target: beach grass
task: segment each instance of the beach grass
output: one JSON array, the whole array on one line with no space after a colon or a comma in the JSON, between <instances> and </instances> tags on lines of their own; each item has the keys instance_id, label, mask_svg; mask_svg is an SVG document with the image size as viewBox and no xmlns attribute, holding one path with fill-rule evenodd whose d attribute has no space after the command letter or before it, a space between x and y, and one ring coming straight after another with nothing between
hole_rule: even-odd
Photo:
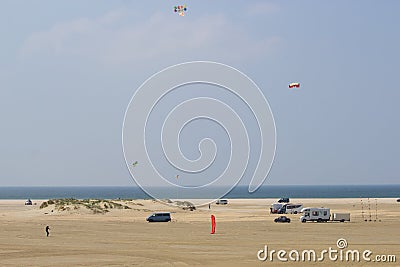
<instances>
[{"instance_id":1,"label":"beach grass","mask_svg":"<svg viewBox=\"0 0 400 267\"><path fill-rule=\"evenodd\" d=\"M83 207L90 210L95 214L103 214L109 212L109 209L132 209L128 205L124 205L111 200L99 199L82 199L82 200L71 198L66 198L62 199L52 199L45 201L40 205L40 209L46 208L54 204L54 209L58 211L68 211L72 209L77 210Z\"/></svg>"}]
</instances>

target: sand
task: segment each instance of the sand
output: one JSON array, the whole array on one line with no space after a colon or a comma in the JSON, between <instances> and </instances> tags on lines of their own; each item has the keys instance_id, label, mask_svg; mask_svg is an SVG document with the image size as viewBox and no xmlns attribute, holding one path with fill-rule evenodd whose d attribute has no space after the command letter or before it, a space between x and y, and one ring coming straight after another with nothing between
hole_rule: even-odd
<instances>
[{"instance_id":1,"label":"sand","mask_svg":"<svg viewBox=\"0 0 400 267\"><path fill-rule=\"evenodd\" d=\"M111 209L107 214L93 214L90 210L83 208L59 211L50 206L40 210L41 200L31 200L38 205L24 206L24 200L0 200L0 266L288 266L400 266L400 204L394 199L378 199L378 211L376 219L375 199L370 199L371 211L364 205L364 219L372 220L365 222L362 217L360 199L292 199L292 203L301 203L307 206L331 208L331 212L351 212L351 222L303 223L299 221L300 215L288 215L293 221L289 224L272 222L278 215L269 213L269 207L276 199L232 199L227 206L212 205L210 211L207 206L199 207L194 211L188 211L149 200L135 200L131 202L118 202L128 206L132 209ZM396 263L359 262L331 261L327 254L322 262L281 262L276 258L259 261L256 253L267 245L269 250L302 251L308 249L314 249L319 257L321 251L330 247L337 249L336 241L340 238L345 238L349 246L343 250L369 250L373 252L371 259L378 255L396 255ZM171 211L172 221L168 223L147 223L144 219L154 211ZM210 214L216 215L217 225L215 236L210 234ZM50 236L46 238L45 225L50 225ZM369 203L364 198L363 203Z\"/></svg>"}]
</instances>

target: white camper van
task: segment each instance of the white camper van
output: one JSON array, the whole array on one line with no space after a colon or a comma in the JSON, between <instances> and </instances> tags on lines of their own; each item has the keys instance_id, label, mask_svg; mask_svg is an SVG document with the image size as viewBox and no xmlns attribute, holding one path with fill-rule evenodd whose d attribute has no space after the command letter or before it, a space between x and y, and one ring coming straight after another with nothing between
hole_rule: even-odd
<instances>
[{"instance_id":1,"label":"white camper van","mask_svg":"<svg viewBox=\"0 0 400 267\"><path fill-rule=\"evenodd\" d=\"M300 211L304 214L300 217L300 221L304 223L308 221L314 221L321 222L325 222L330 220L330 209L328 208L314 208L306 207L308 208L304 208Z\"/></svg>"},{"instance_id":2,"label":"white camper van","mask_svg":"<svg viewBox=\"0 0 400 267\"><path fill-rule=\"evenodd\" d=\"M301 204L294 204L288 203L290 204L285 204L284 207L284 213L289 214L294 214L301 213L302 209L303 209L303 205Z\"/></svg>"}]
</instances>

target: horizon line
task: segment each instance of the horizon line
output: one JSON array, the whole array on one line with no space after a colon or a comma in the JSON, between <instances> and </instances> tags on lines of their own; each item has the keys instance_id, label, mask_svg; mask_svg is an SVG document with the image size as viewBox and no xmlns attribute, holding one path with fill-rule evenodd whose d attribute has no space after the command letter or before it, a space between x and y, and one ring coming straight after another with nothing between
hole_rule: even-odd
<instances>
[{"instance_id":1,"label":"horizon line","mask_svg":"<svg viewBox=\"0 0 400 267\"><path fill-rule=\"evenodd\" d=\"M263 187L274 186L394 186L400 186L400 183L386 183L384 184L281 184L263 185L259 188ZM0 185L0 188L11 187L134 187L141 188L141 186L135 185L4 185ZM144 188L154 187L158 187L162 188L164 186L160 186L155 185L151 186L148 186ZM237 187L246 187L249 185L238 185L231 189L233 189ZM212 186L215 187L230 187L230 185L222 185L220 186Z\"/></svg>"}]
</instances>

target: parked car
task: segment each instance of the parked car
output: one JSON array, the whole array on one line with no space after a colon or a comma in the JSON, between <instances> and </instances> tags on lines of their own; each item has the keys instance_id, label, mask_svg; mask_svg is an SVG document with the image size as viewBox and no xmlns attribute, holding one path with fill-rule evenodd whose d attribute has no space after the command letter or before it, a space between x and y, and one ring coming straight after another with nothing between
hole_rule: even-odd
<instances>
[{"instance_id":1,"label":"parked car","mask_svg":"<svg viewBox=\"0 0 400 267\"><path fill-rule=\"evenodd\" d=\"M156 212L158 213L154 213L147 218L146 221L151 222L167 222L171 221L171 217L169 212Z\"/></svg>"},{"instance_id":2,"label":"parked car","mask_svg":"<svg viewBox=\"0 0 400 267\"><path fill-rule=\"evenodd\" d=\"M29 198L25 203L25 205L32 205L32 202Z\"/></svg>"},{"instance_id":3,"label":"parked car","mask_svg":"<svg viewBox=\"0 0 400 267\"><path fill-rule=\"evenodd\" d=\"M278 201L278 203L289 203L290 199L289 201L289 198L280 198Z\"/></svg>"},{"instance_id":4,"label":"parked car","mask_svg":"<svg viewBox=\"0 0 400 267\"><path fill-rule=\"evenodd\" d=\"M224 199L220 199L216 201L216 204L221 205L227 205L228 204L228 200Z\"/></svg>"},{"instance_id":5,"label":"parked car","mask_svg":"<svg viewBox=\"0 0 400 267\"><path fill-rule=\"evenodd\" d=\"M290 218L289 218L285 216L281 216L279 217L274 219L274 222L280 222L284 223L285 222L290 223Z\"/></svg>"}]
</instances>

